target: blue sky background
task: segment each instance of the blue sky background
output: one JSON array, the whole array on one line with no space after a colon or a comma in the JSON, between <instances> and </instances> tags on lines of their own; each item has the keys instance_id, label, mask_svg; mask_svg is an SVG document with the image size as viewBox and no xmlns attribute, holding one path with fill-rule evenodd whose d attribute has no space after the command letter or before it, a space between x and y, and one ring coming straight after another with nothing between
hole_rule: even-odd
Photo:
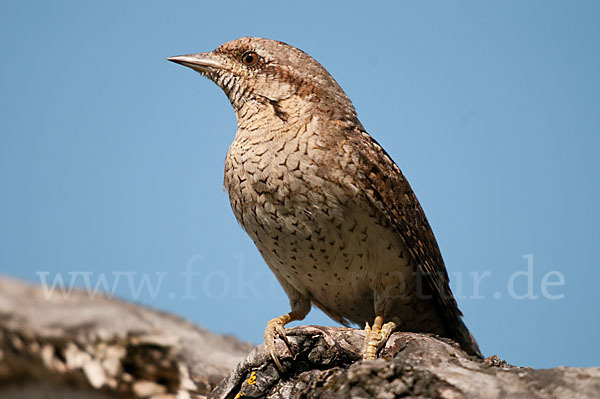
<instances>
[{"instance_id":1,"label":"blue sky background","mask_svg":"<svg viewBox=\"0 0 600 399\"><path fill-rule=\"evenodd\" d=\"M241 36L261 36L285 41L310 53L330 71L354 102L363 125L392 155L412 184L435 231L468 324L486 355L496 354L514 364L538 367L599 365L600 291L599 229L600 217L600 75L600 3L591 1L555 1L449 2L403 1L354 5L348 2L255 2L143 1L5 1L0 2L0 273L39 283L61 276L83 288L86 275L93 286L104 277L117 296L179 314L220 333L231 333L242 339L260 343L266 321L289 310L288 301L252 244L235 220L222 187L223 159L236 130L235 116L224 94L213 83L190 70L166 61L164 57L207 50ZM512 297L509 282L514 273L528 270L527 254L533 254L531 287L537 299L516 299L529 289L526 275L516 275ZM544 276L553 270L562 274L565 284L548 287L547 294L562 297L550 300L541 289ZM335 324L315 308L302 324ZM477 295L473 287L473 273L483 278ZM142 285L145 272L156 293ZM196 274L186 281L186 266ZM556 273L546 281L560 282Z\"/></svg>"}]
</instances>

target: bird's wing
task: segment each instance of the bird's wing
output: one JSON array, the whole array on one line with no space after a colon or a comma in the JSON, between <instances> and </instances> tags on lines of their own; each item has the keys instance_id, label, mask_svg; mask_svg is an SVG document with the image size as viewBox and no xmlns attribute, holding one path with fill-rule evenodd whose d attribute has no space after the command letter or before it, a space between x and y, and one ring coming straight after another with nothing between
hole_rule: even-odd
<instances>
[{"instance_id":1,"label":"bird's wing","mask_svg":"<svg viewBox=\"0 0 600 399\"><path fill-rule=\"evenodd\" d=\"M431 294L439 305L442 317L446 320L446 324L453 331L456 327L456 322L463 323L460 319L461 313L449 287L449 278L436 239L416 196L399 168L382 147L365 131L355 129L346 133L344 138L352 149L354 161L359 163L360 174L359 179L363 180L366 195L375 207L386 216L387 220L400 236L405 245L415 262L425 284L422 292Z\"/></svg>"},{"instance_id":2,"label":"bird's wing","mask_svg":"<svg viewBox=\"0 0 600 399\"><path fill-rule=\"evenodd\" d=\"M353 128L345 131L342 137L337 137L342 143L338 143L337 148L351 149L352 162L358 163L358 179L362 180L366 195L370 201L387 219L390 224L400 236L406 247L417 265L417 272L421 274L424 285L421 292L425 294L431 294L436 302L450 337L456 340L470 354L483 357L477 343L461 319L462 314L449 287L449 278L436 239L416 196L399 168L382 147L365 130Z\"/></svg>"},{"instance_id":3,"label":"bird's wing","mask_svg":"<svg viewBox=\"0 0 600 399\"><path fill-rule=\"evenodd\" d=\"M430 295L436 304L445 326L449 337L454 339L470 354L483 357L476 342L461 319L462 314L450 289L448 275L437 242L423 210L409 184L399 168L383 148L365 131L357 120L348 121L333 121L326 127L328 134L322 143L317 142L328 162L342 162L337 169L344 170L352 176L347 179L335 179L340 185L348 185L347 190L356 193L362 192L376 209L383 215L402 240L416 265L417 271L424 286L419 287L420 294ZM333 181L331 176L327 176L331 169L324 167L321 171L324 179ZM330 153L332 148L339 152L334 157Z\"/></svg>"}]
</instances>

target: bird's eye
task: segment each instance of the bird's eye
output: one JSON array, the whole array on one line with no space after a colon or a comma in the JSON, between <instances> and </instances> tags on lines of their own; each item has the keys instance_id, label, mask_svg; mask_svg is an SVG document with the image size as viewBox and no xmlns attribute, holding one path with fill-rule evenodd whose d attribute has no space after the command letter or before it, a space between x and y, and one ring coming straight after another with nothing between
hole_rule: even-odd
<instances>
[{"instance_id":1,"label":"bird's eye","mask_svg":"<svg viewBox=\"0 0 600 399\"><path fill-rule=\"evenodd\" d=\"M246 66L251 67L255 66L258 62L259 61L259 57L257 53L253 51L249 51L249 52L244 53L241 58L242 61Z\"/></svg>"}]
</instances>

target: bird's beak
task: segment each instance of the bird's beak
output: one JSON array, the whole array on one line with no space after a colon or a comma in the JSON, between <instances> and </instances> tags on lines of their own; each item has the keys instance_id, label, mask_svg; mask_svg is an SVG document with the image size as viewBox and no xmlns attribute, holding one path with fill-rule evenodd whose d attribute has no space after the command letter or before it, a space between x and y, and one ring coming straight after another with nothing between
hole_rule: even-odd
<instances>
[{"instance_id":1,"label":"bird's beak","mask_svg":"<svg viewBox=\"0 0 600 399\"><path fill-rule=\"evenodd\" d=\"M183 55L167 58L167 60L177 63L195 70L199 72L204 72L210 69L224 69L224 67L212 53L199 53L195 54Z\"/></svg>"}]
</instances>

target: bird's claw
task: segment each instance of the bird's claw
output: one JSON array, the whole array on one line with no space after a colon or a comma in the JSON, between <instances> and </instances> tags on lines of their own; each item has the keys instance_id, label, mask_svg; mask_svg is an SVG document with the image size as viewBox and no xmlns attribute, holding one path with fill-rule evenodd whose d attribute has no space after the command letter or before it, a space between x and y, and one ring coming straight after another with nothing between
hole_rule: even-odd
<instances>
[{"instance_id":1,"label":"bird's claw","mask_svg":"<svg viewBox=\"0 0 600 399\"><path fill-rule=\"evenodd\" d=\"M279 337L285 344L292 356L295 356L295 352L290 343L285 332L284 324L285 326L286 322L281 318L277 318L269 321L265 330L265 336L264 334L265 341L268 351L276 366L280 371L283 371L283 368L279 359L279 355L275 343L276 336L280 336Z\"/></svg>"},{"instance_id":2,"label":"bird's claw","mask_svg":"<svg viewBox=\"0 0 600 399\"><path fill-rule=\"evenodd\" d=\"M393 331L397 326L395 322L389 322L382 325L383 319L378 317L373 324L373 328L366 322L365 331L365 348L363 354L363 360L372 360L376 359L376 355L378 350L387 340Z\"/></svg>"}]
</instances>

